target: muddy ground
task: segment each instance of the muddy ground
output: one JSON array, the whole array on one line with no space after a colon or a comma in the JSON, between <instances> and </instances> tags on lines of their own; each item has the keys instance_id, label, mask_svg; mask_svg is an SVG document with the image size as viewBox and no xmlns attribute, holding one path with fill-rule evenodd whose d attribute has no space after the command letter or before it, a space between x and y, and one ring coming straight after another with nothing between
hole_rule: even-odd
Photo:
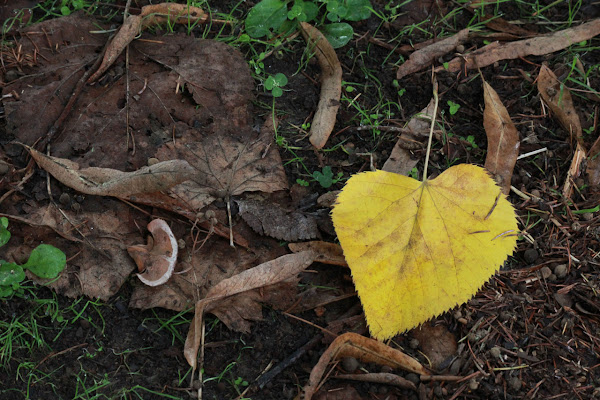
<instances>
[{"instance_id":1,"label":"muddy ground","mask_svg":"<svg viewBox=\"0 0 600 400\"><path fill-rule=\"evenodd\" d=\"M192 314L175 311L190 309L194 296L202 296L213 280L286 253L286 241L252 231L238 209L253 200L301 211L312 218L316 231L294 233L335 242L328 208L317 202L318 196L341 188L349 175L384 165L399 135L391 129L357 129L366 123L357 106L383 127L400 127L431 101L432 85L429 69L395 81L399 53L388 48L404 25L430 18L421 28L438 35L441 25L431 23L454 11L455 2L418 3L429 7L407 7L405 16L385 25L375 17L354 24L355 38L337 52L343 71L344 93L335 128L324 151L314 151L302 126L311 119L319 99L319 65L303 61L304 42L299 38L286 43L263 62L267 74L283 73L289 78L283 96L274 100L245 64L253 52L246 44L236 50L223 43L199 40L204 28L195 29L190 38L182 27L170 34L160 29L145 33L131 48L129 73L132 92L130 138L125 133L125 60L120 58L98 85L85 87L64 128L52 138L52 155L78 162L83 167L101 167L132 171L147 165L150 159L186 158L198 170L248 157L251 170L240 168L238 186L248 186L252 172L262 177L258 187L264 193L285 189L284 195L228 193L229 199L217 192L223 177L215 172L210 191L184 190L178 196L200 208L209 203L216 223L209 216L200 230L190 214L156 199L123 202L110 197L83 195L51 178L30 162L30 154L14 141L33 145L56 123L81 75L96 59L108 36L87 34L91 30L120 23L117 17L108 22L97 15L73 14L65 21L54 20L13 32L4 39L22 44L21 59L10 55L11 44L3 50L2 84L4 97L0 150L0 158L7 167L0 181L0 195L12 191L0 204L0 213L23 218L11 220L12 241L0 254L17 259L42 240L64 250L73 269L51 289L36 285L27 295L0 301L1 321L34 320L39 332L16 331L20 338L43 337L45 344L16 345L12 354L3 351L0 394L3 399L94 398L194 398L198 387L189 388L189 367L182 352ZM534 82L544 63L563 81L571 74L575 57L585 67L588 87L600 88L600 40L595 38L582 45L588 50L573 49L496 63L480 70L488 83L498 92L520 132L522 154L544 148L548 150L517 161L511 185L532 198L527 200L513 192L508 196L531 240L520 240L515 254L472 300L429 322L428 338L415 332L399 335L390 342L428 366L432 356L445 355L436 364L437 374L462 377L429 382L409 373L347 358L335 366L318 394L319 399L456 399L597 398L600 335L599 262L600 221L598 190L579 178L571 198L578 213L565 212L560 192L575 149L567 133L542 107ZM261 298L265 306L247 318L232 317L222 310L207 317L203 365L205 399L263 399L292 399L299 395L311 371L332 338L326 331L368 334L348 268L316 263L298 281ZM435 175L460 162L484 164L487 142L483 124L483 93L478 71L438 72L442 125L453 135L445 141L434 141L429 174ZM213 268L201 286L160 292L142 288L125 247L143 242L151 216L168 220L191 260L211 259ZM545 10L546 25L515 3L501 3L501 16L532 32L545 33L561 25L570 10L562 3ZM572 97L589 147L598 136L597 119L600 96L585 89ZM417 385L415 390L381 384L335 379L337 373L394 372ZM232 200L236 233L253 251L228 250L227 199ZM308 174L328 166L343 178L326 188ZM597 5L586 3L573 17L574 27L598 13ZM463 8L451 20L456 31L467 26L473 15ZM412 36L401 36L400 46L430 39L417 29ZM217 24L206 30L209 38L239 35L238 29L224 35ZM426 152L422 145L411 150L421 172ZM274 103L279 126L276 133L263 123L272 117ZM258 143L266 137L275 139L274 144L248 150L247 143ZM483 46L483 39L472 38L463 47L463 52ZM178 76L184 76L189 88L169 97L179 83ZM253 4L243 3L232 15L241 19ZM77 221L75 233L58 209ZM453 52L434 61L436 67L454 58ZM213 232L202 246L198 245L211 230L223 229L224 238ZM59 312L40 300L56 299ZM449 112L448 100L461 106L455 114ZM266 373L288 362L277 375ZM218 11L227 13L232 5L219 5Z\"/></svg>"}]
</instances>

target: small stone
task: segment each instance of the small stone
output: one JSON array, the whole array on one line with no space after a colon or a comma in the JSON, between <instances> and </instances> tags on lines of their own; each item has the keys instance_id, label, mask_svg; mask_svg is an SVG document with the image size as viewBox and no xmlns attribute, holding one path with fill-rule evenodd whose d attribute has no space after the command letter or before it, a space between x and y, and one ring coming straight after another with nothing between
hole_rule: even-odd
<instances>
[{"instance_id":1,"label":"small stone","mask_svg":"<svg viewBox=\"0 0 600 400\"><path fill-rule=\"evenodd\" d=\"M559 264L561 265L557 265L554 269L554 273L557 277L559 279L564 279L566 276L568 272L568 268L567 264Z\"/></svg>"},{"instance_id":2,"label":"small stone","mask_svg":"<svg viewBox=\"0 0 600 400\"><path fill-rule=\"evenodd\" d=\"M555 299L560 306L565 307L571 308L573 304L573 301L570 295L568 294L555 293L554 296Z\"/></svg>"},{"instance_id":3,"label":"small stone","mask_svg":"<svg viewBox=\"0 0 600 400\"><path fill-rule=\"evenodd\" d=\"M461 310L456 310L453 315L454 318L458 320L459 319L463 317Z\"/></svg>"},{"instance_id":4,"label":"small stone","mask_svg":"<svg viewBox=\"0 0 600 400\"><path fill-rule=\"evenodd\" d=\"M495 346L491 349L490 350L490 355L494 358L499 358L501 354L501 350L500 347L496 346Z\"/></svg>"},{"instance_id":5,"label":"small stone","mask_svg":"<svg viewBox=\"0 0 600 400\"><path fill-rule=\"evenodd\" d=\"M462 368L463 361L461 358L457 358L451 365L449 371L451 375L458 375L460 372L461 366Z\"/></svg>"},{"instance_id":6,"label":"small stone","mask_svg":"<svg viewBox=\"0 0 600 400\"><path fill-rule=\"evenodd\" d=\"M548 279L552 274L552 272L550 268L546 266L545 266L540 269L541 276L542 274L543 279Z\"/></svg>"},{"instance_id":7,"label":"small stone","mask_svg":"<svg viewBox=\"0 0 600 400\"><path fill-rule=\"evenodd\" d=\"M151 157L153 158L149 158L147 162L148 166L151 166L156 164L160 162L159 161L157 158Z\"/></svg>"},{"instance_id":8,"label":"small stone","mask_svg":"<svg viewBox=\"0 0 600 400\"><path fill-rule=\"evenodd\" d=\"M438 398L442 398L443 396L443 394L441 386L437 385L434 388L434 395Z\"/></svg>"},{"instance_id":9,"label":"small stone","mask_svg":"<svg viewBox=\"0 0 600 400\"><path fill-rule=\"evenodd\" d=\"M72 210L77 212L80 211L81 207L82 206L78 203L73 203L72 202L71 207Z\"/></svg>"},{"instance_id":10,"label":"small stone","mask_svg":"<svg viewBox=\"0 0 600 400\"><path fill-rule=\"evenodd\" d=\"M535 201L539 201L541 198L541 194L539 190L537 189L533 189L531 192L531 194Z\"/></svg>"},{"instance_id":11,"label":"small stone","mask_svg":"<svg viewBox=\"0 0 600 400\"><path fill-rule=\"evenodd\" d=\"M526 262L530 264L535 262L538 259L539 255L538 251L535 249L529 249L524 252L524 258Z\"/></svg>"},{"instance_id":12,"label":"small stone","mask_svg":"<svg viewBox=\"0 0 600 400\"><path fill-rule=\"evenodd\" d=\"M581 228L581 224L578 222L576 221L572 223L571 228L573 231L578 232Z\"/></svg>"},{"instance_id":13,"label":"small stone","mask_svg":"<svg viewBox=\"0 0 600 400\"><path fill-rule=\"evenodd\" d=\"M355 371L359 366L359 363L357 359L353 357L344 357L342 360L342 367L346 372L351 373Z\"/></svg>"},{"instance_id":14,"label":"small stone","mask_svg":"<svg viewBox=\"0 0 600 400\"><path fill-rule=\"evenodd\" d=\"M416 385L419 385L420 381L420 377L416 374L414 373L410 373L405 376L406 379Z\"/></svg>"},{"instance_id":15,"label":"small stone","mask_svg":"<svg viewBox=\"0 0 600 400\"><path fill-rule=\"evenodd\" d=\"M10 82L15 80L19 78L19 74L17 70L12 69L12 70L7 71L5 75L5 80L6 82Z\"/></svg>"},{"instance_id":16,"label":"small stone","mask_svg":"<svg viewBox=\"0 0 600 400\"><path fill-rule=\"evenodd\" d=\"M412 349L417 349L419 346L419 340L418 340L414 338L412 339L411 339L409 343L409 347Z\"/></svg>"},{"instance_id":17,"label":"small stone","mask_svg":"<svg viewBox=\"0 0 600 400\"><path fill-rule=\"evenodd\" d=\"M472 391L478 390L479 384L475 379L471 379L469 382L469 389Z\"/></svg>"},{"instance_id":18,"label":"small stone","mask_svg":"<svg viewBox=\"0 0 600 400\"><path fill-rule=\"evenodd\" d=\"M512 377L508 380L508 384L510 388L514 391L519 391L521 388L522 384L521 380L517 377Z\"/></svg>"},{"instance_id":19,"label":"small stone","mask_svg":"<svg viewBox=\"0 0 600 400\"><path fill-rule=\"evenodd\" d=\"M463 53L465 50L465 46L463 45L458 45L456 48L456 52L461 53Z\"/></svg>"},{"instance_id":20,"label":"small stone","mask_svg":"<svg viewBox=\"0 0 600 400\"><path fill-rule=\"evenodd\" d=\"M589 221L593 219L594 217L593 213L589 212L585 212L587 213L582 214L582 216L585 221Z\"/></svg>"},{"instance_id":21,"label":"small stone","mask_svg":"<svg viewBox=\"0 0 600 400\"><path fill-rule=\"evenodd\" d=\"M5 175L9 172L10 168L9 165L1 161L0 162L0 175Z\"/></svg>"},{"instance_id":22,"label":"small stone","mask_svg":"<svg viewBox=\"0 0 600 400\"><path fill-rule=\"evenodd\" d=\"M62 193L59 198L59 202L64 205L66 205L70 204L71 199L69 194L67 193Z\"/></svg>"}]
</instances>

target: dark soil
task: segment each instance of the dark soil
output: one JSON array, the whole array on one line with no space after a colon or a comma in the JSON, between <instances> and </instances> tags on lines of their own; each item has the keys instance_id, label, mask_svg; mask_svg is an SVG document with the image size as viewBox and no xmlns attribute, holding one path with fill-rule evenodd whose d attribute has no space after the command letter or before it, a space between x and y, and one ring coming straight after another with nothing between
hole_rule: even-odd
<instances>
[{"instance_id":1,"label":"dark soil","mask_svg":"<svg viewBox=\"0 0 600 400\"><path fill-rule=\"evenodd\" d=\"M452 399L599 398L600 291L600 212L566 213L560 193L574 150L567 131L543 111L534 81L543 62L564 81L576 56L587 71L590 88L600 88L600 39L594 38L585 43L586 51L567 50L543 56L499 62L480 71L499 94L521 134L521 154L545 147L549 150L517 162L512 180L513 187L534 197L527 201L511 192L510 199L519 213L520 225L534 241L522 240L504 267L471 301L427 323L444 327L454 338L456 350L439 364L437 374L464 377L458 380L422 381L417 375L351 360L335 366L319 393L319 399ZM24 323L34 321L39 332L16 331L12 353L0 347L0 398L7 399L144 398L195 398L198 387L189 388L189 368L183 356L183 345L192 315L158 308L143 311L127 308L139 280L132 276L108 301L60 296L41 286L32 287L26 296L0 301L0 320L7 323L22 318ZM348 268L316 264L302 275L297 301L287 308L264 306L261 321L252 322L250 333L236 333L210 315L206 322L203 399L291 399L298 396L311 371L333 337L317 328L322 327L339 334L350 331L368 335ZM346 177L384 164L397 140L397 133L384 130L358 130L362 118L348 101L343 101L326 151L315 151L300 126L311 119L319 99L319 67L313 61L300 70L305 44L299 37L264 60L267 74L284 73L289 79L283 96L275 100L282 145L279 150L294 197L302 199L303 211L326 216L328 210L316 203L317 196L343 187L343 179L326 190L308 174L327 166ZM431 38L416 29L411 37L394 40L405 24L424 20L435 21L452 12L455 2L439 2L442 6L420 15L427 7L406 8L406 15L394 22L382 24L376 17L354 24L355 39L337 51L343 69L344 95L351 99L369 113L385 110L381 102L397 102L401 108L391 106L392 115L375 118L383 126L401 126L428 104L432 96L430 71L414 73L394 83L399 55L381 44L392 42L393 46L418 43ZM456 73L440 72L438 77L443 124L452 137L446 143L434 142L430 172L433 177L453 164L465 162L483 165L487 142L483 124L483 93L478 71ZM17 137L3 116L0 134L0 160L11 166L0 179L0 196L12 188L15 192L0 203L0 212L28 217L34 208L48 205L45 173L39 170L19 188L19 171L27 166L29 155L11 141L18 139L32 145L49 126L27 131L26 138ZM519 2L500 3L502 18L523 21L522 27L540 33L566 28L567 3L553 6L544 15L553 24L539 24ZM113 149L88 157L88 149L94 147L96 130L59 140L55 152L99 167ZM417 384L417 391L382 385L334 379L335 375L359 369L371 372L394 372ZM598 136L597 121L599 98L596 93L574 92L574 103L585 130L588 149ZM31 245L45 239L71 247L66 239L52 238L48 230L11 221L13 238L9 245ZM66 192L74 199L68 206L104 212L116 204L116 200L81 198L73 191L53 181L55 198ZM138 153L119 159L121 169L138 169L152 154L148 149L164 140L153 131L147 134ZM251 123L258 127L271 115L272 98L256 80ZM600 203L599 192L579 177L571 209L592 209ZM423 344L410 333L396 336L390 343L428 365ZM143 206L130 210L128 225L132 234L147 223L147 215L157 213L178 222L183 218ZM598 12L597 5L586 1L574 16L574 26ZM3 87L23 74L20 65L2 69ZM462 8L452 20L456 30L466 27L473 15ZM324 240L336 241L331 224L320 220L319 229ZM425 22L421 28L436 35L448 27ZM57 298L60 312L46 308L41 299ZM414 150L418 171L423 169L425 149ZM253 4L243 3L233 14L241 19ZM449 115L447 100L461 105L456 115ZM467 50L483 46L483 40L472 40L465 45ZM290 364L270 378L269 373L288 360ZM227 13L235 4L219 5L218 11ZM182 237L192 226L187 221L180 226ZM436 67L454 57L450 54L435 62ZM214 25L208 37L217 36L220 26ZM156 124L167 126L157 110ZM22 129L39 121L22 120ZM307 188L297 184L297 180L311 181ZM251 50L242 46L240 51L250 58ZM45 340L37 344L32 342L36 334ZM377 11L386 5L373 2ZM265 238L265 246L278 246ZM206 116L200 123L213 124Z\"/></svg>"}]
</instances>

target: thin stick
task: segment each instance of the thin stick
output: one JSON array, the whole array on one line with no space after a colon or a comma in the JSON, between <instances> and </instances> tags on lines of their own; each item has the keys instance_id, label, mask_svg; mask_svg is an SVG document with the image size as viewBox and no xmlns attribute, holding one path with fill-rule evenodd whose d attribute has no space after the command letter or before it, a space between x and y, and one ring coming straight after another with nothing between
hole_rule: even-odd
<instances>
[{"instance_id":1,"label":"thin stick","mask_svg":"<svg viewBox=\"0 0 600 400\"><path fill-rule=\"evenodd\" d=\"M431 124L426 153L426 157L425 162L423 176L423 182L425 182L427 178L427 171L432 142L433 133L437 111L438 105L438 87L437 80L434 74L432 78L433 87L434 107L433 114L431 117Z\"/></svg>"}]
</instances>

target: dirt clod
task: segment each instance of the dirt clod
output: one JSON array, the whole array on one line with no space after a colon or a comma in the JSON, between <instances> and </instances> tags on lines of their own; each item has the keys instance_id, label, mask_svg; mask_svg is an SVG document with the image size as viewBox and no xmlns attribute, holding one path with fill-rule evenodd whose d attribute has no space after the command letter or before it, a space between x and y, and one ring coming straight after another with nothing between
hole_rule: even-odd
<instances>
[{"instance_id":1,"label":"dirt clod","mask_svg":"<svg viewBox=\"0 0 600 400\"><path fill-rule=\"evenodd\" d=\"M554 270L554 274L558 277L557 278L561 279L565 278L568 272L568 268L567 264L560 264L556 266Z\"/></svg>"},{"instance_id":2,"label":"dirt clod","mask_svg":"<svg viewBox=\"0 0 600 400\"><path fill-rule=\"evenodd\" d=\"M535 262L538 259L539 255L538 251L535 249L529 249L525 251L524 256L525 261L530 264Z\"/></svg>"},{"instance_id":3,"label":"dirt clod","mask_svg":"<svg viewBox=\"0 0 600 400\"><path fill-rule=\"evenodd\" d=\"M522 385L522 381L517 377L510 377L508 381L509 386L512 390L517 392L521 389Z\"/></svg>"},{"instance_id":4,"label":"dirt clod","mask_svg":"<svg viewBox=\"0 0 600 400\"><path fill-rule=\"evenodd\" d=\"M491 349L490 350L490 355L495 359L499 358L501 354L501 350L500 347L496 346L495 346Z\"/></svg>"},{"instance_id":5,"label":"dirt clod","mask_svg":"<svg viewBox=\"0 0 600 400\"><path fill-rule=\"evenodd\" d=\"M342 360L342 367L346 372L351 373L355 371L359 366L359 363L357 359L353 357L344 357Z\"/></svg>"},{"instance_id":6,"label":"dirt clod","mask_svg":"<svg viewBox=\"0 0 600 400\"><path fill-rule=\"evenodd\" d=\"M541 268L540 272L543 278L544 279L548 279L552 274L552 272L550 268L546 266L545 266Z\"/></svg>"}]
</instances>

